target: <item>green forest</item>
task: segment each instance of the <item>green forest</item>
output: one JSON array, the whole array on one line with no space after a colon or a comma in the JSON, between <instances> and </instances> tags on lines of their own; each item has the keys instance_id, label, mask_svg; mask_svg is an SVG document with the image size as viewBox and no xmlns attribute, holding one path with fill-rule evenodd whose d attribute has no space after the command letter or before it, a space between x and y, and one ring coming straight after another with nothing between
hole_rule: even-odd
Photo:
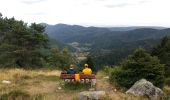
<instances>
[{"instance_id":1,"label":"green forest","mask_svg":"<svg viewBox=\"0 0 170 100\"><path fill-rule=\"evenodd\" d=\"M25 68L34 68L51 67L55 68L56 67L62 68L62 67L74 62L73 58L67 49L63 47L59 48L60 46L56 47L57 43L50 40L46 32L45 31L45 27L39 24L33 23L30 25L28 25L22 21L21 20L19 21L14 18L9 18L0 16L0 67L10 68L14 67Z\"/></svg>"}]
</instances>

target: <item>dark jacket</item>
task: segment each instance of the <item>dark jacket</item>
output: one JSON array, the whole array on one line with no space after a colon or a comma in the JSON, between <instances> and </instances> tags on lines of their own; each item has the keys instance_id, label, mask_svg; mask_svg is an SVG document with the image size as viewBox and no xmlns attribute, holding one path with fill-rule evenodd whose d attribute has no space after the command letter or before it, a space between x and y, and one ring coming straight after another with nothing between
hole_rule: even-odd
<instances>
[{"instance_id":1,"label":"dark jacket","mask_svg":"<svg viewBox=\"0 0 170 100\"><path fill-rule=\"evenodd\" d=\"M67 69L67 74L75 74L76 72L76 70L74 69L69 69L71 68Z\"/></svg>"}]
</instances>

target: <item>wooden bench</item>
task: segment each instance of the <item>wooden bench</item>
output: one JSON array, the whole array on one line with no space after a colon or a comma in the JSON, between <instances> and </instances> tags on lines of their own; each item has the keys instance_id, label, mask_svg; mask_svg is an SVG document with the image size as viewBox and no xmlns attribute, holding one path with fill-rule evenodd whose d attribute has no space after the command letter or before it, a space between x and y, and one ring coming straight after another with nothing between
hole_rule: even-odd
<instances>
[{"instance_id":1,"label":"wooden bench","mask_svg":"<svg viewBox=\"0 0 170 100\"><path fill-rule=\"evenodd\" d=\"M96 84L96 81L95 74L86 75L84 74L79 74L80 76L80 81L79 79L78 82L85 83L89 83L90 82L92 86ZM69 74L61 73L60 78L64 80L66 82L74 82L78 80L76 80L75 79L75 74Z\"/></svg>"}]
</instances>

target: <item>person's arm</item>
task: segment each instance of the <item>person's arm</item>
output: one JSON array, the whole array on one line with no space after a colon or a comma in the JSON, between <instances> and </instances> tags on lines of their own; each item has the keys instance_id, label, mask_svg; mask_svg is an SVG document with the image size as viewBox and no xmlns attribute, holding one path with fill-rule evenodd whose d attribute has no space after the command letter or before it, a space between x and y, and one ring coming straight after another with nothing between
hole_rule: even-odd
<instances>
[{"instance_id":1,"label":"person's arm","mask_svg":"<svg viewBox=\"0 0 170 100\"><path fill-rule=\"evenodd\" d=\"M82 72L84 75L84 70L85 72L84 68Z\"/></svg>"},{"instance_id":2,"label":"person's arm","mask_svg":"<svg viewBox=\"0 0 170 100\"><path fill-rule=\"evenodd\" d=\"M90 68L90 72L92 75L92 70Z\"/></svg>"},{"instance_id":3,"label":"person's arm","mask_svg":"<svg viewBox=\"0 0 170 100\"><path fill-rule=\"evenodd\" d=\"M70 74L70 69L67 69L67 74Z\"/></svg>"}]
</instances>

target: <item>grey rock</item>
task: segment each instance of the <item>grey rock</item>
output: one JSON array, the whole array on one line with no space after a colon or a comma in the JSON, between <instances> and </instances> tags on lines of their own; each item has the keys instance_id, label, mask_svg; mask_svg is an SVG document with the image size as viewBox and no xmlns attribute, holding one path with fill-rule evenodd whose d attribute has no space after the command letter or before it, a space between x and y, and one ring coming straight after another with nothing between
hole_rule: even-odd
<instances>
[{"instance_id":1,"label":"grey rock","mask_svg":"<svg viewBox=\"0 0 170 100\"><path fill-rule=\"evenodd\" d=\"M79 100L99 100L103 95L104 97L106 93L105 92L105 91L82 91L84 92L80 92L79 95Z\"/></svg>"},{"instance_id":2,"label":"grey rock","mask_svg":"<svg viewBox=\"0 0 170 100\"><path fill-rule=\"evenodd\" d=\"M158 88L155 86L150 82L145 79L142 79L138 81L127 91L125 92L131 94L132 94L136 96L148 96L150 99L155 100L159 99L164 96L164 95L163 91L159 88Z\"/></svg>"}]
</instances>

